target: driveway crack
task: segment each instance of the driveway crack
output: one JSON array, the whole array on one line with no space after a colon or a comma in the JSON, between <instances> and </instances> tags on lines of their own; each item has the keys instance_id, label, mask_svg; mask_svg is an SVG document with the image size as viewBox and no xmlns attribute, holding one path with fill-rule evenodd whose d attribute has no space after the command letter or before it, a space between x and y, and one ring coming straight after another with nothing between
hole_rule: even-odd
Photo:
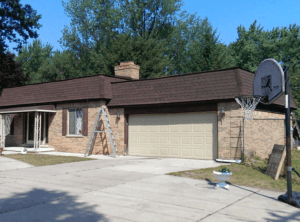
<instances>
[{"instance_id":1,"label":"driveway crack","mask_svg":"<svg viewBox=\"0 0 300 222\"><path fill-rule=\"evenodd\" d=\"M212 213L207 215L207 216L204 217L197 221L201 221L221 211L222 210L223 210L229 207L230 206L231 206L236 203L252 195L256 194L262 190L258 190L257 192L250 193L250 194L239 199L235 201L220 209Z\"/></svg>"}]
</instances>

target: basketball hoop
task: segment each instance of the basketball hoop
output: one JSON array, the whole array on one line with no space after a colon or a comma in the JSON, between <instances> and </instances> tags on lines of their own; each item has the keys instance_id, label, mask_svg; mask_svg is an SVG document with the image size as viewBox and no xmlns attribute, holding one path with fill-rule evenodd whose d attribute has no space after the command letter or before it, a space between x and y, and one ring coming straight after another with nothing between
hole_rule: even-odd
<instances>
[{"instance_id":1,"label":"basketball hoop","mask_svg":"<svg viewBox=\"0 0 300 222\"><path fill-rule=\"evenodd\" d=\"M236 102L240 105L243 110L243 118L249 120L253 120L253 114L256 107L262 98L261 96L240 96L242 97L237 97L235 98Z\"/></svg>"}]
</instances>

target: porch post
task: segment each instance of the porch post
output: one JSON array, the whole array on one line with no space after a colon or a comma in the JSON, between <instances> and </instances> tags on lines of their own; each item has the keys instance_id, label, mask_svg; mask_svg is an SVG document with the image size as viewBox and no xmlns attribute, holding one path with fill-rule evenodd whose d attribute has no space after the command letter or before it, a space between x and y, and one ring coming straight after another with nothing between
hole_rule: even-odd
<instances>
[{"instance_id":1,"label":"porch post","mask_svg":"<svg viewBox=\"0 0 300 222\"><path fill-rule=\"evenodd\" d=\"M41 130L42 132L41 125L42 114L40 111L38 114L39 118L39 122L38 126L39 132L38 130L39 134L39 138L38 136L39 139L38 144L38 148L40 148L41 142Z\"/></svg>"},{"instance_id":2,"label":"porch post","mask_svg":"<svg viewBox=\"0 0 300 222\"><path fill-rule=\"evenodd\" d=\"M36 133L37 131L37 112L35 112L34 125L34 149L38 148L37 147L37 145L36 141L37 137Z\"/></svg>"},{"instance_id":3,"label":"porch post","mask_svg":"<svg viewBox=\"0 0 300 222\"><path fill-rule=\"evenodd\" d=\"M41 113L39 112L35 112L35 116L34 129L34 149L40 148L41 140Z\"/></svg>"},{"instance_id":4,"label":"porch post","mask_svg":"<svg viewBox=\"0 0 300 222\"><path fill-rule=\"evenodd\" d=\"M5 116L3 113L1 116L1 128L0 126L1 134L1 147L3 147L4 149L5 145Z\"/></svg>"}]
</instances>

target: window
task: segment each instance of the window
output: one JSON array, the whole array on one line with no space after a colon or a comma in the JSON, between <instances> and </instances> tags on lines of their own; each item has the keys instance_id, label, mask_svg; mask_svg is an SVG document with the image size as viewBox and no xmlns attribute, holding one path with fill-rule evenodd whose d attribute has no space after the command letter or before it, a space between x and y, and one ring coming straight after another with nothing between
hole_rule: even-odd
<instances>
[{"instance_id":1,"label":"window","mask_svg":"<svg viewBox=\"0 0 300 222\"><path fill-rule=\"evenodd\" d=\"M12 127L13 121L13 116L11 115L4 115L5 121L5 135L8 135L13 133L11 132L13 125Z\"/></svg>"},{"instance_id":2,"label":"window","mask_svg":"<svg viewBox=\"0 0 300 222\"><path fill-rule=\"evenodd\" d=\"M82 118L83 114L82 113L82 109L80 108L81 109L77 108L79 109L69 109L69 135L82 135Z\"/></svg>"}]
</instances>

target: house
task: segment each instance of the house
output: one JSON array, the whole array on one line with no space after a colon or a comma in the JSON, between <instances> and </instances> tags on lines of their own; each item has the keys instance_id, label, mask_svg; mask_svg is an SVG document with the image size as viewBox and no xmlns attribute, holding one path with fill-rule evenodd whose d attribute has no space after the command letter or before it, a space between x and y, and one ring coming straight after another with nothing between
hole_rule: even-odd
<instances>
[{"instance_id":1,"label":"house","mask_svg":"<svg viewBox=\"0 0 300 222\"><path fill-rule=\"evenodd\" d=\"M193 73L150 79L139 79L139 66L131 62L121 62L119 66L115 66L115 76L97 75L72 79L8 88L3 89L0 97L0 112L2 120L2 143L6 147L32 145L53 148L57 151L67 152L84 153L89 139L98 109L102 107L107 110L120 155L128 149L128 155L173 157L203 159L212 159L221 158L232 159L241 157L242 141L242 111L234 98L241 95L252 95L252 82L255 74L239 68L233 68ZM255 112L253 121L245 121L245 149L249 152L253 152L262 157L268 157L274 144L284 144L285 139L284 112L284 98L283 96L270 105L259 104ZM97 135L92 154L106 154L111 153L110 143L106 133ZM296 109L295 101L291 97L291 110Z\"/></svg>"}]
</instances>

